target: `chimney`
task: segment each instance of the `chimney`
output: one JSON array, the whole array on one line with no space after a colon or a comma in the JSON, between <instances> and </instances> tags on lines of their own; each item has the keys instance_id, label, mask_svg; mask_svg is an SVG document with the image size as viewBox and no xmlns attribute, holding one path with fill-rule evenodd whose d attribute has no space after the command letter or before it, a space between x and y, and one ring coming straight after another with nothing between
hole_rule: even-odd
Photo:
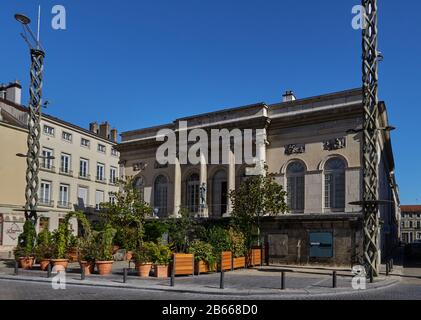
<instances>
[{"instance_id":1,"label":"chimney","mask_svg":"<svg viewBox=\"0 0 421 320\"><path fill-rule=\"evenodd\" d=\"M91 129L89 129L92 133L97 134L99 133L99 127L97 122L92 122L94 123L90 123L89 128Z\"/></svg>"},{"instance_id":2,"label":"chimney","mask_svg":"<svg viewBox=\"0 0 421 320\"><path fill-rule=\"evenodd\" d=\"M6 86L6 97L5 97L7 100L19 105L21 105L21 95L22 88L19 82L17 80L13 83L10 83L10 84Z\"/></svg>"},{"instance_id":3,"label":"chimney","mask_svg":"<svg viewBox=\"0 0 421 320\"><path fill-rule=\"evenodd\" d=\"M114 142L117 142L118 138L118 131L116 129L112 129L111 131L111 135L110 139Z\"/></svg>"},{"instance_id":4,"label":"chimney","mask_svg":"<svg viewBox=\"0 0 421 320\"><path fill-rule=\"evenodd\" d=\"M288 102L295 101L296 99L295 95L294 95L293 91L289 91L291 90L288 91L287 90L283 96L283 102Z\"/></svg>"},{"instance_id":5,"label":"chimney","mask_svg":"<svg viewBox=\"0 0 421 320\"><path fill-rule=\"evenodd\" d=\"M110 135L110 126L108 122L104 122L106 123L101 124L99 128L99 134L102 138L109 139Z\"/></svg>"}]
</instances>

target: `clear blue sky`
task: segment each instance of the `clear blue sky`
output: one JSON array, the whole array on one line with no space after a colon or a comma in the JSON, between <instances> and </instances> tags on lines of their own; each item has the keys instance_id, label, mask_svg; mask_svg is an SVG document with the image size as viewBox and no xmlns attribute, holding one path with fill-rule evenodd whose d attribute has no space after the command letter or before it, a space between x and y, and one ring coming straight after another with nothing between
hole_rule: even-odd
<instances>
[{"instance_id":1,"label":"clear blue sky","mask_svg":"<svg viewBox=\"0 0 421 320\"><path fill-rule=\"evenodd\" d=\"M21 28L13 19L14 12L24 12L35 20L38 3L42 5L42 42L47 51L45 75L45 98L52 102L47 112L84 127L90 122L108 120L121 131L170 122L178 117L263 101L269 103L280 101L283 90L292 89L300 98L361 86L361 33L351 28L351 9L359 0L263 0L155 0L85 1L79 0L39 1L13 0L0 3L1 64L0 69L0 83L20 79L25 88L24 103L28 98L27 92L29 57L25 44L19 35ZM400 128L392 134L402 203L421 203L421 169L421 134L419 129L421 116L421 0L400 1L379 1L380 19L380 35L379 46L385 57L380 67L380 99L386 101L391 123ZM67 10L67 31L56 31L51 28L51 7L56 4L63 4Z\"/></svg>"}]
</instances>

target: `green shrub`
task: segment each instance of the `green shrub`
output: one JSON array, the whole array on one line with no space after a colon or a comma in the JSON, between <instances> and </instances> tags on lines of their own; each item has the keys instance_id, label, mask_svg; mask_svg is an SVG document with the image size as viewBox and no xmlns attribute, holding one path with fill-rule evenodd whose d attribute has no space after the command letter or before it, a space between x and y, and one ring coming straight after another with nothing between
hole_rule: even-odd
<instances>
[{"instance_id":1,"label":"green shrub","mask_svg":"<svg viewBox=\"0 0 421 320\"><path fill-rule=\"evenodd\" d=\"M216 258L214 254L214 250L211 244L198 240L194 240L190 245L189 249L189 253L194 255L195 261L198 262L202 261L206 263L209 267L212 267L216 261Z\"/></svg>"},{"instance_id":2,"label":"green shrub","mask_svg":"<svg viewBox=\"0 0 421 320\"><path fill-rule=\"evenodd\" d=\"M25 222L23 229L23 233L19 236L18 241L18 245L14 252L16 258L23 257L31 257L34 253L34 249L36 238L36 230L34 224L30 221L29 220Z\"/></svg>"},{"instance_id":3,"label":"green shrub","mask_svg":"<svg viewBox=\"0 0 421 320\"><path fill-rule=\"evenodd\" d=\"M66 259L66 255L68 247L68 243L67 232L68 234L67 225L65 224L61 224L58 229L53 232L52 239L52 258L55 259Z\"/></svg>"},{"instance_id":4,"label":"green shrub","mask_svg":"<svg viewBox=\"0 0 421 320\"><path fill-rule=\"evenodd\" d=\"M94 249L94 257L96 261L113 261L113 242L116 231L114 228L109 225L106 225L103 231L97 233L94 238L94 242L96 249Z\"/></svg>"},{"instance_id":5,"label":"green shrub","mask_svg":"<svg viewBox=\"0 0 421 320\"><path fill-rule=\"evenodd\" d=\"M228 232L230 238L231 246L231 250L233 254L234 258L237 258L246 256L246 239L243 233L234 229L235 228L230 228Z\"/></svg>"},{"instance_id":6,"label":"green shrub","mask_svg":"<svg viewBox=\"0 0 421 320\"><path fill-rule=\"evenodd\" d=\"M53 255L52 242L52 236L48 229L43 229L43 231L39 233L37 239L35 249L35 256L38 260L47 259L51 259Z\"/></svg>"},{"instance_id":7,"label":"green shrub","mask_svg":"<svg viewBox=\"0 0 421 320\"><path fill-rule=\"evenodd\" d=\"M227 251L231 251L232 247L231 239L228 231L222 227L215 226L208 229L205 234L203 241L209 243L213 248L213 252L218 261L220 260L220 256L222 252Z\"/></svg>"},{"instance_id":8,"label":"green shrub","mask_svg":"<svg viewBox=\"0 0 421 320\"><path fill-rule=\"evenodd\" d=\"M169 265L172 259L172 252L169 247L169 246L160 243L154 245L153 253L152 255L153 259L153 263L157 265Z\"/></svg>"},{"instance_id":9,"label":"green shrub","mask_svg":"<svg viewBox=\"0 0 421 320\"><path fill-rule=\"evenodd\" d=\"M156 221L155 221L147 223L146 223L144 227L145 229L144 240L148 242L150 242L159 243L162 239L163 235L167 232L168 232L168 224Z\"/></svg>"},{"instance_id":10,"label":"green shrub","mask_svg":"<svg viewBox=\"0 0 421 320\"><path fill-rule=\"evenodd\" d=\"M139 264L146 264L154 262L154 255L156 251L156 244L151 242L146 242L142 244L141 248L135 251L134 258L136 263Z\"/></svg>"}]
</instances>

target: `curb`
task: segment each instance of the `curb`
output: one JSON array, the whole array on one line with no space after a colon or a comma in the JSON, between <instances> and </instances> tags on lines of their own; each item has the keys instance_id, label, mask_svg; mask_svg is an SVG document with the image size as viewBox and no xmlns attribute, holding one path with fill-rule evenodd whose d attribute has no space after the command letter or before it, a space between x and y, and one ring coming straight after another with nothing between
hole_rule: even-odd
<instances>
[{"instance_id":1,"label":"curb","mask_svg":"<svg viewBox=\"0 0 421 320\"><path fill-rule=\"evenodd\" d=\"M352 290L345 288L332 289L328 292L321 290L295 289L280 290L274 291L277 289L267 289L270 290L274 290L272 292L257 290L252 290L226 289L223 291L216 288L204 291L206 290L179 289L168 286L169 287L141 287L133 285L120 283L110 284L112 283L101 283L87 280L79 281L73 279L66 282L67 285L74 286L79 286L105 288L122 289L139 290L161 292L183 293L205 295L228 296L238 296L242 297L261 296L271 297L272 296L290 298L296 297L327 296L352 294L358 292L357 290ZM52 279L44 278L34 279L34 278L14 276L10 275L0 275L0 280L23 282L44 283L50 283ZM395 279L387 280L383 280L369 288L359 292L371 292L386 289L397 285L400 281L400 279L396 277L392 277Z\"/></svg>"}]
</instances>

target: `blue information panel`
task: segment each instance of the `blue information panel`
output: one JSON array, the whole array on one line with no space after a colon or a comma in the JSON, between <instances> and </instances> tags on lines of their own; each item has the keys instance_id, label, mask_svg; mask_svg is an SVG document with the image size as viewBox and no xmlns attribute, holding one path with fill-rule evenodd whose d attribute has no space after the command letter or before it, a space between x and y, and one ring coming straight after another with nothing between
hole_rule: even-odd
<instances>
[{"instance_id":1,"label":"blue information panel","mask_svg":"<svg viewBox=\"0 0 421 320\"><path fill-rule=\"evenodd\" d=\"M332 258L333 256L333 235L334 234L330 233L314 232L316 233L310 233L310 258Z\"/></svg>"}]
</instances>

